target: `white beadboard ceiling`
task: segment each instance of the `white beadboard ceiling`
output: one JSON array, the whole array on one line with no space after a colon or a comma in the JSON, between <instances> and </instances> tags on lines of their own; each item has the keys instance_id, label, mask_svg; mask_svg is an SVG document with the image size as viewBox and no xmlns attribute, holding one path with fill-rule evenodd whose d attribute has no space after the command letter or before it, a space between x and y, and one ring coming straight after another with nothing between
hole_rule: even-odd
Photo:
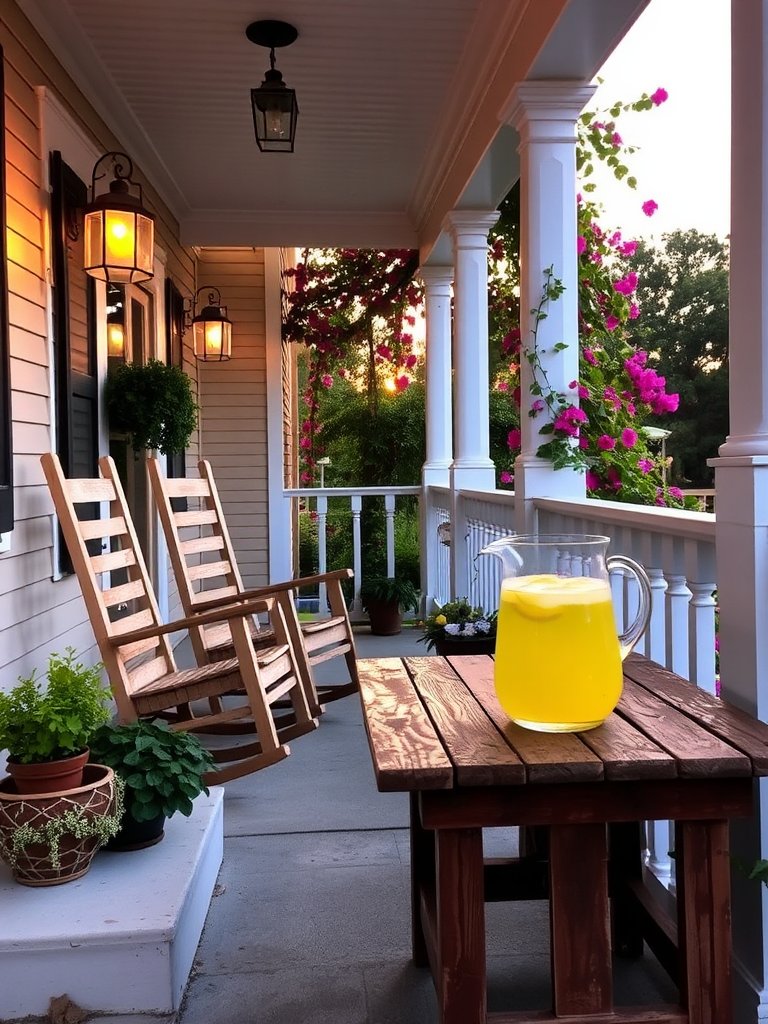
<instances>
[{"instance_id":1,"label":"white beadboard ceiling","mask_svg":"<svg viewBox=\"0 0 768 1024\"><path fill-rule=\"evenodd\" d=\"M252 0L16 0L178 218L184 240L192 244L272 244L423 245L432 242L445 210L456 204L499 132L498 115L513 88L550 49L546 73L561 77L590 76L643 7L645 0L302 0L266 6ZM276 51L277 65L288 85L296 89L300 113L294 154L260 153L254 140L249 89L259 85L269 64L269 52L245 39L245 26L261 17L288 20L300 34L293 46ZM586 46L574 47L571 29L562 47L553 28L573 20L573 8L598 10L597 28L586 19Z\"/></svg>"}]
</instances>

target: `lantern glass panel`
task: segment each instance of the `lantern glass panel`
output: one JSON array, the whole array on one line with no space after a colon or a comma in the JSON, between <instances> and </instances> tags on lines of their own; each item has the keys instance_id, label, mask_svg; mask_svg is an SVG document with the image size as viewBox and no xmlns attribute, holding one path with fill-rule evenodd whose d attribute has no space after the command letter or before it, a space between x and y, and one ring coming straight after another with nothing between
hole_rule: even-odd
<instances>
[{"instance_id":1,"label":"lantern glass panel","mask_svg":"<svg viewBox=\"0 0 768 1024\"><path fill-rule=\"evenodd\" d=\"M84 265L87 272L99 280L106 280L107 276L102 267L103 261L103 215L102 211L87 212L84 218Z\"/></svg>"},{"instance_id":2,"label":"lantern glass panel","mask_svg":"<svg viewBox=\"0 0 768 1024\"><path fill-rule=\"evenodd\" d=\"M137 229L136 272L133 278L134 282L149 279L153 276L154 230L154 222L152 218L140 213L136 214Z\"/></svg>"}]
</instances>

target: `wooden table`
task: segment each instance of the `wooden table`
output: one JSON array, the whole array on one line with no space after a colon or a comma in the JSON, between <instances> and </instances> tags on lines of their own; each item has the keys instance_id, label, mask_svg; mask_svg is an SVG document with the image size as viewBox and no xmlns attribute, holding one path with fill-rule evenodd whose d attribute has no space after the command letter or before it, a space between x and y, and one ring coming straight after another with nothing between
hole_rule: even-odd
<instances>
[{"instance_id":1,"label":"wooden table","mask_svg":"<svg viewBox=\"0 0 768 1024\"><path fill-rule=\"evenodd\" d=\"M413 961L433 970L442 1024L541 1024L565 1017L575 1024L731 1024L729 819L752 814L753 776L768 774L768 727L645 659L633 654L625 664L625 689L617 711L600 728L585 733L552 735L527 731L511 723L495 698L491 657L377 659L358 662L364 715L379 791L410 791ZM550 897L553 1012L486 1013L484 901L495 898L530 898L539 895ZM644 937L673 973L678 968L679 1005L614 1010L612 986L612 950L640 954ZM678 899L676 918L667 916L643 881L640 822L659 819L674 820ZM530 826L549 840L545 859L533 857L503 869L483 859L482 828L513 825Z\"/></svg>"}]
</instances>

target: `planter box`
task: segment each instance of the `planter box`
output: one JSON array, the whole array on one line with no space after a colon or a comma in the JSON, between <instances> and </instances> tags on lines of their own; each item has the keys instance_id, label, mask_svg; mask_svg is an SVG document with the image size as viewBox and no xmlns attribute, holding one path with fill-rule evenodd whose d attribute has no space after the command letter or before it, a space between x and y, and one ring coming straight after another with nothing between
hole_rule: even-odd
<instances>
[{"instance_id":1,"label":"planter box","mask_svg":"<svg viewBox=\"0 0 768 1024\"><path fill-rule=\"evenodd\" d=\"M438 656L474 655L493 655L495 651L495 637L469 637L464 639L454 638L447 638L435 641L435 651Z\"/></svg>"}]
</instances>

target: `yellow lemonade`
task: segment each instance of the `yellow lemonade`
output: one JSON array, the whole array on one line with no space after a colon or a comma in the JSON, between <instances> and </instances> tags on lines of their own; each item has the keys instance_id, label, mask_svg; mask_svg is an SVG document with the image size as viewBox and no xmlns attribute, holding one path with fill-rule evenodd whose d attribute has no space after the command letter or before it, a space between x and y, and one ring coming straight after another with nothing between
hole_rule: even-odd
<instances>
[{"instance_id":1,"label":"yellow lemonade","mask_svg":"<svg viewBox=\"0 0 768 1024\"><path fill-rule=\"evenodd\" d=\"M609 584L601 579L540 574L503 580L498 621L495 661L495 687L500 704L513 720L531 729L550 732L568 732L585 730L599 725L618 703L622 687L621 653L614 618Z\"/></svg>"}]
</instances>

